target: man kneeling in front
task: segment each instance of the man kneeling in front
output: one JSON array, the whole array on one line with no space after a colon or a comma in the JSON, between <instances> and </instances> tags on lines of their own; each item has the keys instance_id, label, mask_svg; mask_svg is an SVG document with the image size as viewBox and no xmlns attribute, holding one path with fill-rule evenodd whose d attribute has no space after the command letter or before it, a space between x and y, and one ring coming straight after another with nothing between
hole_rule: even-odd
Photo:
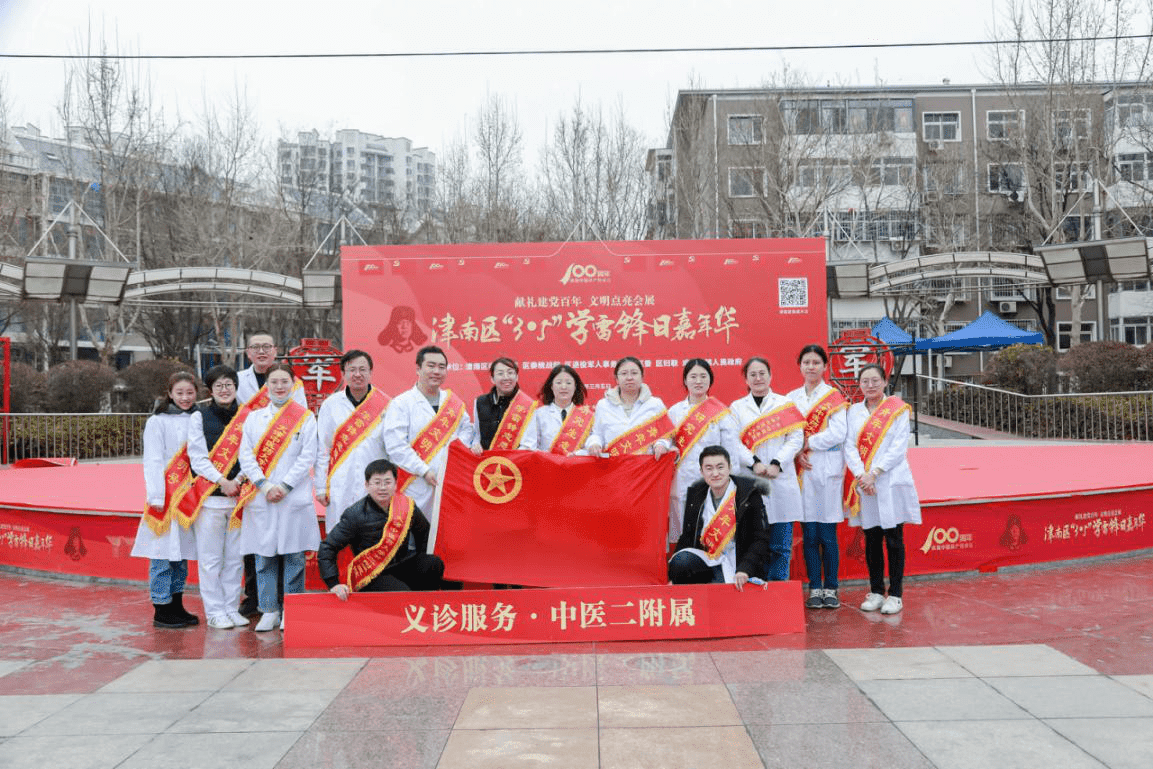
<instances>
[{"instance_id":1,"label":"man kneeling in front","mask_svg":"<svg viewBox=\"0 0 1153 769\"><path fill-rule=\"evenodd\" d=\"M317 557L320 574L331 592L346 601L351 590L376 592L387 591L435 590L440 588L445 565L439 557L426 553L430 526L422 512L410 498L397 492L397 466L386 460L378 459L369 463L365 470L365 484L367 495L346 509L337 523L319 546ZM354 553L346 581L341 582L337 560L339 552L349 545Z\"/></svg>"},{"instance_id":2,"label":"man kneeling in front","mask_svg":"<svg viewBox=\"0 0 1153 769\"><path fill-rule=\"evenodd\" d=\"M765 507L760 490L754 480L731 475L730 455L722 446L715 445L704 448L699 459L702 478L687 489L681 537L678 541L677 550L669 561L668 572L670 584L731 583L740 591L751 577L762 578L763 565L767 559L770 545Z\"/></svg>"}]
</instances>

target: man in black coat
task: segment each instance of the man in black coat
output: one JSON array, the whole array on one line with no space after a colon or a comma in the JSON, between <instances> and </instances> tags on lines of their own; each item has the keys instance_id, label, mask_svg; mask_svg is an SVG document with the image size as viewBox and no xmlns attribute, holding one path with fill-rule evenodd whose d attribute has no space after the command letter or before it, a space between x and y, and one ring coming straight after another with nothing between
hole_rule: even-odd
<instances>
[{"instance_id":1,"label":"man in black coat","mask_svg":"<svg viewBox=\"0 0 1153 769\"><path fill-rule=\"evenodd\" d=\"M394 464L380 458L369 463L365 469L366 496L346 509L337 523L319 546L317 557L320 574L330 591L345 601L352 589L342 581L336 559L340 551L350 546L355 556L380 544L391 515L400 514L389 506L397 492L397 471ZM359 590L372 592L440 589L444 565L439 557L426 553L430 529L429 523L419 508L413 504L407 533L394 554L381 571Z\"/></svg>"},{"instance_id":2,"label":"man in black coat","mask_svg":"<svg viewBox=\"0 0 1153 769\"><path fill-rule=\"evenodd\" d=\"M701 480L689 487L686 496L682 532L677 544L677 550L669 562L668 574L671 584L687 584L732 582L739 591L751 577L763 578L763 567L769 552L769 539L766 513L760 489L754 480L731 475L731 461L728 453L723 447L714 445L705 448L700 454ZM725 516L735 514L735 527L721 525Z\"/></svg>"}]
</instances>

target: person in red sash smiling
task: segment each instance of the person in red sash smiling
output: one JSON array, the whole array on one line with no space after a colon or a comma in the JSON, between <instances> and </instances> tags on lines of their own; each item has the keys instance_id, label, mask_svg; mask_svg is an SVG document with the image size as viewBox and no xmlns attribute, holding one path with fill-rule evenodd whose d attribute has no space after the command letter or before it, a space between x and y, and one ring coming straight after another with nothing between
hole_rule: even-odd
<instances>
[{"instance_id":1,"label":"person in red sash smiling","mask_svg":"<svg viewBox=\"0 0 1153 769\"><path fill-rule=\"evenodd\" d=\"M531 416L537 405L535 400L528 394L520 390L518 382L519 370L517 363L510 358L500 357L491 363L489 370L493 386L490 391L477 397L474 404L473 417L475 432L472 448L473 453L478 455L489 449L510 450L518 448Z\"/></svg>"},{"instance_id":2,"label":"person in red sash smiling","mask_svg":"<svg viewBox=\"0 0 1153 769\"><path fill-rule=\"evenodd\" d=\"M618 361L613 370L618 387L608 390L596 407L593 431L586 444L589 455L621 456L631 454L652 454L657 459L672 449L673 425L661 399L653 395L649 387L643 381L643 367L637 358L628 356Z\"/></svg>"},{"instance_id":3,"label":"person in red sash smiling","mask_svg":"<svg viewBox=\"0 0 1153 769\"><path fill-rule=\"evenodd\" d=\"M839 608L838 592L839 548L837 538L837 524L844 520L842 493L844 471L843 448L846 436L846 414L848 403L842 394L823 380L829 357L820 345L812 344L802 348L798 361L804 382L803 386L789 393L789 397L805 417L804 448L795 461L800 479L804 517L802 521L803 551L810 594L805 604L807 608Z\"/></svg>"},{"instance_id":4,"label":"person in red sash smiling","mask_svg":"<svg viewBox=\"0 0 1153 769\"><path fill-rule=\"evenodd\" d=\"M320 574L331 592L344 601L352 591L382 592L387 591L435 590L440 588L444 565L439 557L426 553L430 528L427 519L410 498L396 492L397 469L390 461L379 459L369 463L364 472L366 495L346 510L339 523L331 529L318 550L317 558ZM346 547L352 547L354 556L344 580L340 577L337 556Z\"/></svg>"},{"instance_id":5,"label":"person in red sash smiling","mask_svg":"<svg viewBox=\"0 0 1153 769\"><path fill-rule=\"evenodd\" d=\"M209 403L200 405L189 421L188 442L190 460L196 479L178 505L178 514L193 519L197 542L200 592L210 628L228 629L249 624L249 620L236 610L243 590L243 555L240 543L240 523L238 500L245 477L241 474L238 458L244 422L250 411L238 407L236 396L237 372L229 366L219 365L209 370L204 380L213 397Z\"/></svg>"},{"instance_id":6,"label":"person in red sash smiling","mask_svg":"<svg viewBox=\"0 0 1153 769\"><path fill-rule=\"evenodd\" d=\"M326 506L325 524L328 531L337 525L344 510L364 496L364 487L362 478L365 467L374 460L386 458L383 437L383 419L391 398L372 385L373 360L368 353L356 349L345 352L340 361L345 387L326 398L320 407L317 419L318 449L313 482L317 501Z\"/></svg>"},{"instance_id":7,"label":"person in red sash smiling","mask_svg":"<svg viewBox=\"0 0 1153 769\"><path fill-rule=\"evenodd\" d=\"M447 448L452 439L458 439L465 447L472 448L474 429L463 400L450 390L442 389L447 373L447 357L441 348L429 345L421 348L416 355L417 384L411 389L398 395L392 401L384 419L384 439L387 455L398 468L398 491L410 497L429 516L432 530L429 538L435 542L437 513L433 506L434 491L447 460Z\"/></svg>"},{"instance_id":8,"label":"person in red sash smiling","mask_svg":"<svg viewBox=\"0 0 1153 769\"><path fill-rule=\"evenodd\" d=\"M769 524L770 554L767 572L770 580L788 580L793 523L803 518L801 496L793 460L802 449L804 418L794 404L785 397L770 391L771 371L767 359L753 356L745 362L742 370L750 393L733 403L730 408L740 430L740 465L770 482L770 492L765 501Z\"/></svg>"},{"instance_id":9,"label":"person in red sash smiling","mask_svg":"<svg viewBox=\"0 0 1153 769\"><path fill-rule=\"evenodd\" d=\"M700 480L699 458L704 447L719 445L725 448L731 457L738 455L738 432L727 405L708 394L713 382L713 374L710 364L702 358L693 358L685 363L682 372L682 380L687 393L687 398L670 407L669 416L675 427L674 441L678 452L676 473L670 498L669 541L676 542L680 535L686 493L689 486Z\"/></svg>"},{"instance_id":10,"label":"person in red sash smiling","mask_svg":"<svg viewBox=\"0 0 1153 769\"><path fill-rule=\"evenodd\" d=\"M553 368L542 386L539 396L540 404L535 410L521 440L519 449L546 451L564 456L585 455L584 445L591 433L594 421L594 411L585 405L587 390L576 370L565 364L559 364Z\"/></svg>"},{"instance_id":11,"label":"person in red sash smiling","mask_svg":"<svg viewBox=\"0 0 1153 769\"><path fill-rule=\"evenodd\" d=\"M702 477L687 490L682 531L677 544L677 550L669 562L669 580L671 584L731 583L740 591L751 577L762 578L769 545L762 493L753 479L732 476L728 451L720 446L711 444L699 452L699 470Z\"/></svg>"},{"instance_id":12,"label":"person in red sash smiling","mask_svg":"<svg viewBox=\"0 0 1153 769\"><path fill-rule=\"evenodd\" d=\"M907 459L910 408L897 396L884 397L887 379L881 366L869 364L860 371L858 381L865 401L850 406L847 417L847 441L843 447L848 473L846 480L846 506L850 514L850 525L862 526L865 536L865 552L871 590L860 607L863 611L880 611L884 614L896 614L903 609L903 577L905 558L903 527L906 523L921 524L919 499ZM885 591L884 572L886 550L888 557L889 579L888 596Z\"/></svg>"},{"instance_id":13,"label":"person in red sash smiling","mask_svg":"<svg viewBox=\"0 0 1153 769\"><path fill-rule=\"evenodd\" d=\"M196 558L196 539L189 522L181 524L175 508L179 495L193 481L186 443L189 419L196 406L197 389L195 375L186 371L173 373L169 379L166 397L145 424L143 439L143 467L147 504L139 525L131 556L149 558L149 588L154 611L153 626L161 628L177 628L198 624L198 618L184 609L182 599L188 568L187 560Z\"/></svg>"},{"instance_id":14,"label":"person in red sash smiling","mask_svg":"<svg viewBox=\"0 0 1153 769\"><path fill-rule=\"evenodd\" d=\"M304 593L306 552L316 550L321 539L309 479L317 451L316 422L311 412L293 399L294 376L288 364L278 363L269 368L266 381L269 405L253 412L244 422L240 454L241 470L251 483L241 497L245 504L242 515L241 541L243 550L256 556L258 605L262 616L255 629L262 632L284 627L283 610L277 589L278 575L283 568L284 594Z\"/></svg>"}]
</instances>

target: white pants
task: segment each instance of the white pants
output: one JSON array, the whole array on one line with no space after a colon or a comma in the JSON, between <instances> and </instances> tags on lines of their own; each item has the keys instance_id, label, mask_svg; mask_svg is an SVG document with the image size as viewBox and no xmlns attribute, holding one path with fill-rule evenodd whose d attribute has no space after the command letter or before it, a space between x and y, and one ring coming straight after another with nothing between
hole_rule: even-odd
<instances>
[{"instance_id":1,"label":"white pants","mask_svg":"<svg viewBox=\"0 0 1153 769\"><path fill-rule=\"evenodd\" d=\"M236 501L227 497L211 496L206 499L194 524L197 544L199 583L201 596L206 617L218 616L237 609L241 598L243 583L243 555L240 545L240 527L228 531L228 517Z\"/></svg>"}]
</instances>

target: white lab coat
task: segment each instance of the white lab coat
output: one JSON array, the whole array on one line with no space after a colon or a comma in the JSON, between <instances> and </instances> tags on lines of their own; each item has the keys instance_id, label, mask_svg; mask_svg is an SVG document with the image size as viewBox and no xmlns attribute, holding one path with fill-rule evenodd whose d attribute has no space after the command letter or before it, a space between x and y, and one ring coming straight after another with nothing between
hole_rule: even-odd
<instances>
[{"instance_id":1,"label":"white lab coat","mask_svg":"<svg viewBox=\"0 0 1153 769\"><path fill-rule=\"evenodd\" d=\"M539 405L534 411L522 436L521 442L518 448L524 450L549 451L559 432L563 423L562 409L554 403L546 405ZM577 456L582 456L586 454L583 442L573 454ZM570 413L577 405L570 403L566 410Z\"/></svg>"},{"instance_id":2,"label":"white lab coat","mask_svg":"<svg viewBox=\"0 0 1153 769\"><path fill-rule=\"evenodd\" d=\"M803 520L801 495L793 460L803 446L804 438L802 426L794 430L767 440L758 446L755 454L761 462L767 464L776 459L781 467L781 471L776 478L769 481L771 493L763 498L769 523L783 523ZM734 401L730 408L738 429L738 440L741 431L763 414L770 412L790 402L786 397L770 391L765 397L759 408L751 394ZM751 475L754 453L740 442L741 470L743 474Z\"/></svg>"},{"instance_id":3,"label":"white lab coat","mask_svg":"<svg viewBox=\"0 0 1153 769\"><path fill-rule=\"evenodd\" d=\"M424 480L423 476L430 468L435 471L439 482L443 482L444 469L447 459L449 442L453 439L459 440L465 447L471 447L474 437L474 429L466 408L453 436L427 463L421 460L412 446L412 442L432 420L436 414L425 395L416 386L392 399L384 419L384 444L387 454L392 462L416 477L404 493L412 498L429 519L435 533L437 512L432 503L435 489ZM437 411L443 405L445 396L443 389L439 395ZM434 540L430 537L430 548Z\"/></svg>"},{"instance_id":4,"label":"white lab coat","mask_svg":"<svg viewBox=\"0 0 1153 769\"><path fill-rule=\"evenodd\" d=\"M860 514L850 519L850 524L869 528L880 527L886 529L905 523L921 524L921 516L919 498L907 459L909 433L909 414L906 410L897 419L883 438L874 456L870 469L880 468L883 472L876 480L876 495L860 494ZM847 418L847 440L844 445L844 455L846 466L857 478L866 471L857 447L857 440L870 415L864 402L851 405Z\"/></svg>"},{"instance_id":5,"label":"white lab coat","mask_svg":"<svg viewBox=\"0 0 1153 769\"><path fill-rule=\"evenodd\" d=\"M345 387L325 399L320 408L317 420L318 446L314 477L314 488L317 495L324 494L327 486L330 499L325 518L325 527L328 532L335 527L344 511L365 495L364 469L372 460L388 458L384 443L384 414L371 431L340 464L334 473L330 485L327 481L332 443L337 431L355 410L356 406L350 399Z\"/></svg>"},{"instance_id":6,"label":"white lab coat","mask_svg":"<svg viewBox=\"0 0 1153 769\"><path fill-rule=\"evenodd\" d=\"M713 445L720 445L729 452L730 462L734 467L740 460L738 431L731 413L726 413L717 420L709 424L705 432L694 445L686 456L680 457L674 477L672 494L670 498L669 527L668 537L670 542L677 542L682 529L685 497L688 487L702 478L699 459L704 448ZM669 408L669 416L674 425L678 428L694 406L686 399L675 404Z\"/></svg>"},{"instance_id":7,"label":"white lab coat","mask_svg":"<svg viewBox=\"0 0 1153 769\"><path fill-rule=\"evenodd\" d=\"M844 462L843 449L846 437L846 409L841 409L828 418L826 428L809 437L808 444L812 469L805 471L801 480L802 502L805 522L838 523L844 520L843 495ZM804 385L787 395L807 418L815 405L834 388L822 381L815 387L811 396L806 394Z\"/></svg>"},{"instance_id":8,"label":"white lab coat","mask_svg":"<svg viewBox=\"0 0 1153 769\"><path fill-rule=\"evenodd\" d=\"M313 501L309 472L315 463L317 441L315 419L309 411L302 424L290 438L270 477L266 477L255 458L254 450L279 409L273 404L251 413L245 421L239 461L244 475L252 482L265 481L257 495L245 508L241 533L241 547L244 553L269 557L280 554L289 554L317 550L320 541L318 521ZM270 503L265 494L270 483L292 487L285 497L277 503Z\"/></svg>"},{"instance_id":9,"label":"white lab coat","mask_svg":"<svg viewBox=\"0 0 1153 769\"><path fill-rule=\"evenodd\" d=\"M627 413L622 405L618 388L608 390L605 395L596 405L594 425L592 432L586 443L586 449L591 456L600 453L615 440L629 430L647 422L667 410L661 399L653 395L647 384L642 384L640 393L633 405L631 413ZM667 450L673 446L670 438L662 438L655 443L662 444ZM655 445L650 446L646 453L651 453Z\"/></svg>"},{"instance_id":10,"label":"white lab coat","mask_svg":"<svg viewBox=\"0 0 1153 769\"><path fill-rule=\"evenodd\" d=\"M147 504L157 507L163 507L165 503L165 485L164 472L168 463L186 442L190 417L189 413L163 413L150 417L146 422L143 437L143 470L145 482ZM195 533L192 529L182 527L174 514L166 534L157 536L141 517L131 555L144 558L173 561L197 558Z\"/></svg>"}]
</instances>

